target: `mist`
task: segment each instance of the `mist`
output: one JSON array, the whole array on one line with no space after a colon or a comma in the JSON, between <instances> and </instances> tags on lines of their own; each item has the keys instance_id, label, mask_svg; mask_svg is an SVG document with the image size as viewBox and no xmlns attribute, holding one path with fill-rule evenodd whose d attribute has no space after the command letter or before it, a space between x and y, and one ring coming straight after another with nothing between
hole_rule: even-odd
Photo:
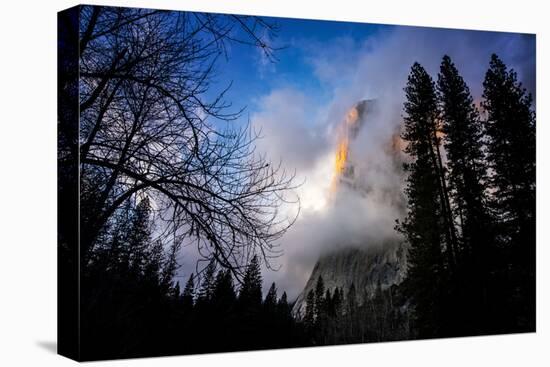
<instances>
[{"instance_id":1,"label":"mist","mask_svg":"<svg viewBox=\"0 0 550 367\"><path fill-rule=\"evenodd\" d=\"M482 94L482 83L492 52L503 56L504 62L518 72L518 77L529 91L535 93L534 59L524 56L535 53L535 36L504 33L463 31L408 27L400 27L377 33L365 40L335 39L333 43L318 45L307 40L293 39L293 47L302 47L319 83L331 96L328 103L316 100L296 86L277 89L260 98L258 111L251 116L253 126L263 132L263 139L258 142L258 149L276 161L280 159L288 170L296 170L298 180L304 183L294 192L301 199L301 212L296 223L281 240L283 255L271 262L278 271L264 270L264 289L274 281L281 290L286 290L290 299L294 299L303 288L317 259L324 254L345 247L367 248L386 245L401 240L395 229L395 220L403 217L404 212L402 160L406 158L401 151L403 146L394 140L401 127L405 85L410 68L415 61L421 63L436 81L441 58L446 54L451 57L469 86L475 100L479 101ZM364 190L352 190L340 185L335 196L331 194L331 183L334 177L335 153L341 125L347 112L360 101L366 99L375 100L376 109L368 112L357 137L350 144L350 158L356 170L356 180ZM288 216L294 215L293 208L288 208ZM392 142L398 147L392 150Z\"/></svg>"},{"instance_id":2,"label":"mist","mask_svg":"<svg viewBox=\"0 0 550 367\"><path fill-rule=\"evenodd\" d=\"M289 49L298 50L319 90L314 91L297 81L288 80L281 76L277 64L267 67L261 63L261 78L282 79L263 94L255 96L248 115L252 128L262 136L257 142L257 153L266 155L274 164L280 163L289 172L296 172L296 182L301 184L289 197L300 199L300 211L296 222L280 240L281 256L270 260L269 266L263 267L264 291L275 281L280 292L286 291L290 300L294 300L302 290L319 256L344 247L374 248L402 241L394 228L396 219L404 217L403 187L405 183L401 163L406 158L402 151L404 144L395 139L401 127L405 85L410 68L414 62L422 63L435 82L442 57L446 54L450 56L468 85L477 104L482 98L482 85L492 52L498 54L508 66L516 71L525 88L535 97L535 58L535 35L412 27L386 27L364 39L342 37L321 41L295 36L288 40ZM368 112L356 138L350 142L350 158L356 171L356 182L363 190L355 190L339 185L336 194L331 192L335 168L336 148L346 114L362 100L373 100L376 107ZM196 263L202 257L194 244L186 244L179 259L178 281L184 282L190 274L204 267L205 263ZM292 218L297 214L295 205L282 207L282 215Z\"/></svg>"}]
</instances>

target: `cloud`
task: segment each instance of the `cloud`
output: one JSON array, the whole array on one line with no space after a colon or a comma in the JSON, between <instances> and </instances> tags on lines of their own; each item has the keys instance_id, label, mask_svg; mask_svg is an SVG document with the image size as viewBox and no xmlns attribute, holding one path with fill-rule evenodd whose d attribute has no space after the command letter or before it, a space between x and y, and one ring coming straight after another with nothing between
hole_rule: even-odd
<instances>
[{"instance_id":1,"label":"cloud","mask_svg":"<svg viewBox=\"0 0 550 367\"><path fill-rule=\"evenodd\" d=\"M349 38L337 38L327 42L301 40L306 61L312 66L313 74L332 97L328 104L316 104L304 97L300 90L292 89L275 90L263 99L259 113L253 117L254 123L262 126L265 138L261 145L275 158L282 158L285 165L296 168L299 173L309 178L299 192L305 204L299 219L281 241L285 254L275 261L282 268L277 272L264 272L266 287L272 281L276 281L280 289L286 289L290 298L296 297L303 287L316 261L321 254L346 246L379 246L398 237L394 229L395 219L403 216L403 190L404 180L401 169L388 149L392 137L399 128L402 120L403 91L410 68L415 61L420 62L436 80L442 55L449 54L468 84L475 98L481 98L483 79L492 53L498 53L508 65L516 70L527 89L534 92L534 37L507 33L463 31L425 28L395 27L360 41ZM368 116L364 127L351 146L359 165L363 165L360 179L371 190L365 195L347 190L339 194L338 201L330 203L328 196L332 174L337 128L350 108L362 99L376 99L377 111Z\"/></svg>"},{"instance_id":2,"label":"cloud","mask_svg":"<svg viewBox=\"0 0 550 367\"><path fill-rule=\"evenodd\" d=\"M360 54L363 51L357 41L348 36L341 36L333 39L329 42L302 40L298 42L305 52L305 61L312 66L315 77L322 83L334 88L339 86L343 86L353 81L354 73L356 72Z\"/></svg>"},{"instance_id":3,"label":"cloud","mask_svg":"<svg viewBox=\"0 0 550 367\"><path fill-rule=\"evenodd\" d=\"M299 171L309 170L317 158L329 149L326 142L326 137L323 131L323 126L318 123L317 116L317 106L300 91L293 88L277 89L260 99L258 111L251 116L252 126L255 130L261 132L263 138L257 141L257 147L275 161L282 159L289 168Z\"/></svg>"},{"instance_id":4,"label":"cloud","mask_svg":"<svg viewBox=\"0 0 550 367\"><path fill-rule=\"evenodd\" d=\"M372 248L400 240L398 233L394 230L395 220L402 216L403 204L402 196L403 180L400 167L396 162L396 154L391 145L392 139L395 129L386 128L385 116L378 112L367 113L362 130L350 147L352 153L351 157L357 177L357 189L350 188L344 184L339 184L336 192L331 192L331 186L334 175L335 155L331 137L328 133L324 142L329 146L328 153L318 156L314 163L305 173L309 179L297 190L302 202L302 210L299 219L281 240L285 254L274 262L282 268L277 272L264 271L266 287L272 280L286 289L291 299L297 296L303 287L315 263L320 255L346 247Z\"/></svg>"},{"instance_id":5,"label":"cloud","mask_svg":"<svg viewBox=\"0 0 550 367\"><path fill-rule=\"evenodd\" d=\"M449 54L469 86L474 97L479 100L482 94L482 82L492 53L497 53L509 67L514 68L528 90L534 94L535 80L535 37L518 34L405 27L387 27L365 39L339 37L322 41L311 39L294 40L291 47L300 48L303 61L311 67L311 75L298 75L300 81L306 78L314 79L321 89L318 94L329 98L319 98L297 82L281 88L281 81L267 95L257 97L256 106L250 117L254 129L260 130L263 137L257 143L258 151L266 154L273 162L283 161L284 168L290 171L296 170L298 181L305 183L295 191L300 198L302 207L299 219L280 241L285 254L274 260L272 265L281 267L279 271L264 270L264 290L275 280L280 291L286 290L292 301L303 288L315 263L321 254L346 246L383 246L386 242L399 240L394 228L395 220L403 215L403 190L404 178L400 166L391 150L392 139L402 122L403 91L410 68L415 61L420 62L435 80L443 54ZM358 171L360 186L369 188L360 193L344 189L333 199L330 195L339 127L350 108L363 99L376 99L376 109L368 114L364 126L351 146ZM188 255L184 269L193 264L194 255ZM275 72L268 77L278 78Z\"/></svg>"}]
</instances>

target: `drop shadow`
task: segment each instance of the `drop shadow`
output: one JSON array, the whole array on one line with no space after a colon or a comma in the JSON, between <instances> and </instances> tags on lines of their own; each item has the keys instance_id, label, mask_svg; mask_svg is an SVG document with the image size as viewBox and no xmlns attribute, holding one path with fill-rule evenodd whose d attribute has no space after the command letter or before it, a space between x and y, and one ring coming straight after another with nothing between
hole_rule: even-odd
<instances>
[{"instance_id":1,"label":"drop shadow","mask_svg":"<svg viewBox=\"0 0 550 367\"><path fill-rule=\"evenodd\" d=\"M36 344L40 347L49 352L55 354L57 354L57 342L55 341L37 341Z\"/></svg>"}]
</instances>

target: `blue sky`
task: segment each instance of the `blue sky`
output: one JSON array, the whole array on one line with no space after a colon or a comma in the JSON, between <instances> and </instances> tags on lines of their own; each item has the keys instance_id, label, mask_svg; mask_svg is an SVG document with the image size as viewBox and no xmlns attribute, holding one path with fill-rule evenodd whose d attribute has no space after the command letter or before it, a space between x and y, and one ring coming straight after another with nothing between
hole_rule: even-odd
<instances>
[{"instance_id":1,"label":"blue sky","mask_svg":"<svg viewBox=\"0 0 550 367\"><path fill-rule=\"evenodd\" d=\"M226 98L234 102L235 107L245 105L251 113L256 110L260 96L268 94L271 90L290 87L299 89L312 97L326 102L332 97L331 90L325 87L322 82L315 74L315 67L311 61L312 53L328 44L332 45L341 43L360 43L383 31L387 32L394 27L381 25L344 22L277 18L263 18L278 25L279 29L277 37L272 40L273 47L282 48L275 52L276 61L272 62L263 57L261 52L245 45L232 45L227 60L223 59L218 66L219 80L219 86L226 85L232 81L233 85Z\"/></svg>"},{"instance_id":2,"label":"blue sky","mask_svg":"<svg viewBox=\"0 0 550 367\"><path fill-rule=\"evenodd\" d=\"M225 97L236 109L247 106L240 122L250 119L253 129L261 130L263 138L256 142L258 150L274 162L282 161L285 169L297 172L298 179L306 182L296 191L302 203L299 220L281 240L282 257L274 260L274 267L282 267L278 272L264 270L264 289L273 281L293 299L302 290L315 263L321 254L334 248L335 243L345 243L351 233L371 238L363 244L368 246L396 233L393 229L397 214L384 201L375 197L354 199L345 207L331 205L327 197L332 177L338 128L347 112L361 99L375 99L380 111L377 117L370 116L355 144L361 153L360 159L375 170L367 175L372 184L382 189L399 185L402 178L387 162L386 144L402 123L403 89L413 62L420 62L435 80L443 55L449 54L470 88L476 102L480 101L484 76L492 53L497 53L508 66L515 69L528 90L535 95L535 36L521 34L320 21L269 18L280 26L280 32L272 45L285 48L276 52L277 62L268 63L259 51L250 46L231 45L227 60L221 60L217 66L218 82L212 92L233 82L233 86ZM195 266L190 257L188 266Z\"/></svg>"},{"instance_id":3,"label":"blue sky","mask_svg":"<svg viewBox=\"0 0 550 367\"><path fill-rule=\"evenodd\" d=\"M517 70L527 88L534 94L535 40L534 35L524 35L509 33L443 29L344 22L278 18L263 18L280 26L278 35L271 43L276 47L284 47L275 53L277 60L272 63L265 59L259 51L249 46L232 44L229 50L228 60L222 59L218 65L218 89L232 81L233 85L226 98L236 107L247 106L248 114L257 111L262 96L268 95L271 91L283 88L297 89L324 104L329 103L334 96L334 80L328 81L319 74L321 66L319 60L323 59L327 66L335 68L342 79L341 84L348 82L354 75L360 57L368 53L375 54L383 41L397 34L407 43L421 42L430 50L425 54L431 57L426 66L435 79L438 64L445 53L450 54L460 68L464 69L463 75L475 94L480 95L483 75L488 65L489 55L495 51L511 67ZM403 57L403 66L411 67L413 58ZM413 59L422 63L422 54ZM342 54L348 55L349 64L345 64L345 58ZM466 64L467 60L472 60L472 64ZM387 58L387 53L380 56Z\"/></svg>"}]
</instances>

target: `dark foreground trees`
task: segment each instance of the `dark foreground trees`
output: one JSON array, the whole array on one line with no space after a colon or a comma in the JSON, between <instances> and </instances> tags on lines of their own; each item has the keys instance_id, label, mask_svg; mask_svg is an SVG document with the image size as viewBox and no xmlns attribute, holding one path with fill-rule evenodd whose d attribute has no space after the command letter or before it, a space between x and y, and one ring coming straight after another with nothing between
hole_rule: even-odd
<instances>
[{"instance_id":1,"label":"dark foreground trees","mask_svg":"<svg viewBox=\"0 0 550 367\"><path fill-rule=\"evenodd\" d=\"M151 233L152 223L150 217L151 211L149 201L145 199L136 204L136 209L119 212L113 236L104 240L87 266L82 268L81 281L81 357L85 359L100 359L131 356L136 355L157 354L162 345L163 335L169 334L172 326L167 318L170 311L169 297L174 291L174 279L176 262L175 253L165 251L162 242L152 240Z\"/></svg>"},{"instance_id":2,"label":"dark foreground trees","mask_svg":"<svg viewBox=\"0 0 550 367\"><path fill-rule=\"evenodd\" d=\"M453 300L453 317L456 321L452 328L453 332L469 333L481 330L490 331L490 320L493 316L489 310L489 299L497 296L490 293L489 274L494 273L494 262L492 256L495 252L495 234L488 204L487 167L484 160L483 144L484 130L478 111L474 104L468 87L447 54L442 61L437 83L440 116L444 138L444 145L448 160L447 169L454 223L460 236L457 257L457 266L453 275L459 300Z\"/></svg>"},{"instance_id":3,"label":"dark foreground trees","mask_svg":"<svg viewBox=\"0 0 550 367\"><path fill-rule=\"evenodd\" d=\"M405 166L408 175L405 193L408 199L407 216L398 226L410 246L408 276L402 287L405 294L410 298L414 319L413 329L417 337L436 337L511 332L535 331L535 120L531 98L517 81L515 72L509 71L497 56L493 55L484 83L483 106L484 119L480 115L467 86L449 56L443 58L436 85L424 69L417 63L413 64L406 89L405 120L402 138L408 143L405 151L412 159ZM447 159L441 160L440 148L443 144Z\"/></svg>"},{"instance_id":4,"label":"dark foreground trees","mask_svg":"<svg viewBox=\"0 0 550 367\"><path fill-rule=\"evenodd\" d=\"M498 269L498 276L509 285L504 289L510 316L517 320L519 330L532 331L535 327L535 285L536 263L535 259L536 209L536 163L535 114L532 108L532 98L517 80L517 74L512 70L508 70L506 65L494 54L484 81L484 98L483 107L487 115L485 123L488 139L487 165L490 170L489 187L493 194L490 199L490 206L496 218L496 230L498 234L498 244L503 250L502 261L510 266L509 270Z\"/></svg>"},{"instance_id":5,"label":"dark foreground trees","mask_svg":"<svg viewBox=\"0 0 550 367\"><path fill-rule=\"evenodd\" d=\"M339 288L325 290L323 278L319 277L316 284L316 288L308 294L305 312L299 319L303 329L306 345L328 345L403 340L409 339L411 335L408 310L403 307L405 300L398 286L394 286L383 289L379 284L375 290L362 290L359 303L354 283L346 290Z\"/></svg>"},{"instance_id":6,"label":"dark foreground trees","mask_svg":"<svg viewBox=\"0 0 550 367\"><path fill-rule=\"evenodd\" d=\"M409 277L402 287L378 290L366 296L363 289L327 289L320 278L315 290L308 295L304 319L293 319L285 293L279 298L275 283L263 296L260 265L278 254L277 241L293 222L278 215L293 178L254 153L255 136L247 129L233 129L227 123L240 116L224 99L224 89L216 91L213 77L218 58L227 56L226 47L235 42L253 45L272 58L273 48L262 38L275 30L261 18L84 6L74 15L61 19L60 56L59 69L59 173L60 212L68 212L67 221L60 221L60 285L78 289L65 274L81 273L80 304L60 308L61 312L78 309L81 331L81 358L91 359L360 342L497 332L526 331L534 329L535 121L530 98L500 60L494 56L484 84L483 119L479 116L466 86L449 57L443 60L437 87L420 64L414 64L406 91L404 138L411 161L407 165L408 216L400 227L410 245ZM188 279L182 291L176 279L177 257L183 243L195 245L202 258L210 264ZM80 214L67 204L80 199ZM415 318L409 323L409 311Z\"/></svg>"},{"instance_id":7,"label":"dark foreground trees","mask_svg":"<svg viewBox=\"0 0 550 367\"><path fill-rule=\"evenodd\" d=\"M226 270L219 270L216 276L213 293L208 297L203 297L199 295L190 311L186 315L182 313L183 323L180 328L186 331L176 343L172 345L173 353L208 352L291 347L302 343L298 326L291 315L291 306L288 302L284 292L279 299L274 283L262 298L262 282L259 264L255 256L247 267L245 277L241 285L235 285L231 273ZM179 305L181 301L177 298L175 303Z\"/></svg>"},{"instance_id":8,"label":"dark foreground trees","mask_svg":"<svg viewBox=\"0 0 550 367\"><path fill-rule=\"evenodd\" d=\"M284 292L279 299L275 283L263 298L262 293L262 281L259 257L253 257L246 268L242 283L238 283L229 269L221 268L213 259L199 276L189 275L182 291L176 277L176 259L174 251L165 251L163 243L153 239L151 232L153 224L149 200L145 199L137 203L135 210L128 210L117 219L116 235L104 241L100 249L94 251L93 261L83 270L81 293L81 357L86 360L121 358L273 348L307 345L302 328L291 315L291 307Z\"/></svg>"},{"instance_id":9,"label":"dark foreground trees","mask_svg":"<svg viewBox=\"0 0 550 367\"><path fill-rule=\"evenodd\" d=\"M245 126L240 128L230 124L243 112L224 99L228 86L219 86L214 78L217 62L230 56L228 46L236 43L258 48L270 60L275 50L267 40L276 36L276 26L257 17L162 11L158 10L93 6L79 6L60 16L59 71L59 207L64 216L59 225L60 288L76 292L80 286L80 304L62 302L61 312L72 312L72 326L82 321L82 330L60 325L65 340L76 340L82 331L82 357L127 356L133 351L157 353L166 345L161 334L171 334L172 303L165 297L178 293L173 277L177 267L176 259L184 243L195 245L203 262L212 260L225 271L220 279L212 278L211 284L222 282L226 288L208 289L208 298L215 290L224 302L230 302L229 281L242 282L246 267L256 254L264 262L279 254L278 241L294 220L279 215L280 206L289 202L286 195L294 178L254 151L256 135ZM185 306L190 309L194 282L189 282ZM73 281L78 271L80 283Z\"/></svg>"},{"instance_id":10,"label":"dark foreground trees","mask_svg":"<svg viewBox=\"0 0 550 367\"><path fill-rule=\"evenodd\" d=\"M292 306L284 292L280 295L274 283L263 293L260 257L254 256L245 269L244 276L240 283L229 270L220 267L213 259L200 274L190 274L185 283L175 280L175 251L165 251L162 243L152 237L153 220L150 201L146 198L132 204L134 208L119 212L112 237L106 238L82 276L82 319L81 350L83 359L101 359L278 348L398 340L408 339L410 334L407 310L402 308L405 301L397 287L383 290L379 287L372 295L361 290L360 298L353 284L349 290L325 288L323 280L319 279L315 290L310 294L305 317L291 314Z\"/></svg>"},{"instance_id":11,"label":"dark foreground trees","mask_svg":"<svg viewBox=\"0 0 550 367\"><path fill-rule=\"evenodd\" d=\"M438 335L446 324L445 311L449 304L448 294L452 291L445 286L448 282L450 268L456 266L451 234L454 229L449 221L447 197L445 191L440 154L441 141L440 134L440 124L437 113L437 102L434 83L423 67L416 63L412 67L406 89L405 118L402 137L408 144L404 152L415 159L403 166L408 173L407 184L405 191L408 201L408 215L399 228L410 245L408 277L405 286L417 309L427 312L416 312L418 336L424 337L434 333Z\"/></svg>"},{"instance_id":12,"label":"dark foreground trees","mask_svg":"<svg viewBox=\"0 0 550 367\"><path fill-rule=\"evenodd\" d=\"M258 17L234 16L139 9L82 6L80 10L79 49L79 100L80 124L79 135L66 140L71 154L79 154L81 189L81 227L80 246L82 261L88 263L120 210L128 201L148 196L153 204L151 208L157 227L155 235L173 243L194 241L204 261L212 259L239 278L253 255L259 253L265 259L278 254L277 241L291 224L292 219L279 216L279 209L292 185L293 177L254 152L256 135L246 127L233 127L228 123L239 117L242 110L232 108L230 103L223 98L228 86L221 89L215 83L214 75L219 59L228 56L227 49L231 43L242 43L257 47L268 57L272 57L274 49L264 38L272 36L276 28Z\"/></svg>"}]
</instances>

